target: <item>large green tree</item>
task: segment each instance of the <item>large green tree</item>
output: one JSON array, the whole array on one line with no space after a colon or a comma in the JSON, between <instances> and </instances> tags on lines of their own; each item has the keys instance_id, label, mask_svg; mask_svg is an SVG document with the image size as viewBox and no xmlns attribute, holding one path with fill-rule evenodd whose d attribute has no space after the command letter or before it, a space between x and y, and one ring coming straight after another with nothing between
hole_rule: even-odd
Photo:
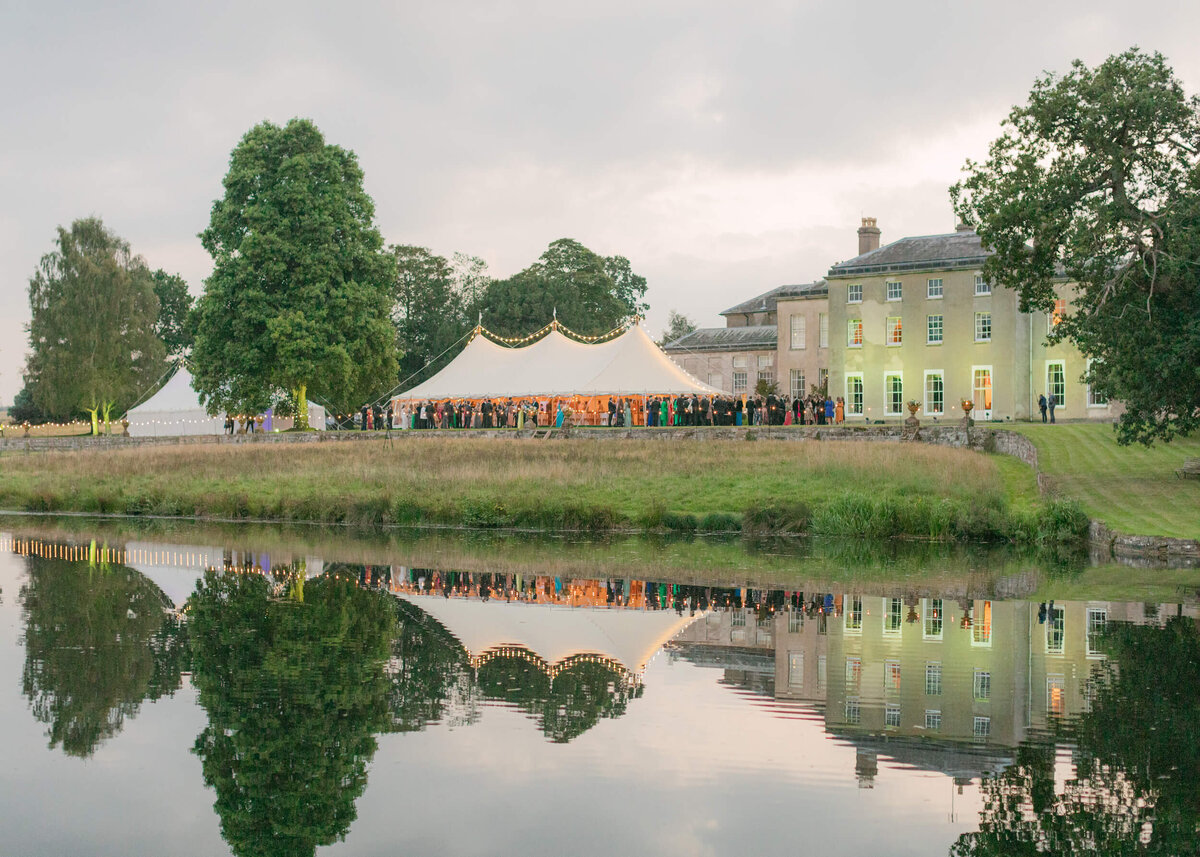
<instances>
[{"instance_id":1,"label":"large green tree","mask_svg":"<svg viewBox=\"0 0 1200 857\"><path fill-rule=\"evenodd\" d=\"M309 394L346 411L393 384L396 376L396 334L390 315L395 266L374 223L374 204L363 188L363 175L354 153L327 143L311 120L293 119L282 128L267 121L251 129L234 149L224 183L225 195L213 205L209 226L199 237L215 264L197 308L192 361L196 386L209 412L258 412L289 397L295 404L299 425L306 421Z\"/></svg>"},{"instance_id":2,"label":"large green tree","mask_svg":"<svg viewBox=\"0 0 1200 857\"><path fill-rule=\"evenodd\" d=\"M524 336L546 325L556 313L559 322L582 335L597 335L609 331L630 317L644 313L645 278L635 274L624 257L601 257L575 240L563 238L552 242L536 263L506 280L492 281L480 302L484 326L504 336Z\"/></svg>"},{"instance_id":3,"label":"large green tree","mask_svg":"<svg viewBox=\"0 0 1200 857\"><path fill-rule=\"evenodd\" d=\"M1035 83L1027 104L1014 108L984 163L966 162L966 179L950 188L956 211L995 253L985 264L986 276L1019 290L1023 309L1051 310L1055 299L1054 284L1065 279L1078 284L1077 297L1052 337L1072 340L1092 362L1086 379L1097 392L1121 400L1126 409L1118 424L1119 442L1167 440L1200 427L1200 98L1188 96L1162 56L1134 48L1090 68L1077 60L1066 75L1046 74Z\"/></svg>"},{"instance_id":4,"label":"large green tree","mask_svg":"<svg viewBox=\"0 0 1200 857\"><path fill-rule=\"evenodd\" d=\"M179 356L192 346L192 337L189 317L193 304L193 299L189 293L186 281L179 275L170 274L160 268L152 273L154 291L159 301L159 312L155 327L156 334L162 341L168 355Z\"/></svg>"},{"instance_id":5,"label":"large green tree","mask_svg":"<svg viewBox=\"0 0 1200 857\"><path fill-rule=\"evenodd\" d=\"M662 331L659 341L659 346L664 346L696 330L698 326L689 317L675 310L670 310L668 317L668 327Z\"/></svg>"},{"instance_id":6,"label":"large green tree","mask_svg":"<svg viewBox=\"0 0 1200 857\"><path fill-rule=\"evenodd\" d=\"M236 855L314 855L316 847L343 839L356 815L355 802L365 789L368 767L377 747L374 735L390 727L387 663L397 620L389 594L360 588L343 576L321 577L302 586L281 573L274 582L262 576L208 572L189 601L193 681L210 722L197 738L193 750L201 759L205 784L213 788L223 836Z\"/></svg>"},{"instance_id":7,"label":"large green tree","mask_svg":"<svg viewBox=\"0 0 1200 857\"><path fill-rule=\"evenodd\" d=\"M113 412L132 403L165 370L163 345L154 332L160 306L154 290L152 276L142 259L132 253L129 244L104 226L98 217L75 220L69 229L59 228L54 250L44 256L29 283L31 314L29 329L31 351L26 365L25 382L35 407L50 418L65 419L86 411L91 417L93 433L98 433L100 418L108 422Z\"/></svg>"},{"instance_id":8,"label":"large green tree","mask_svg":"<svg viewBox=\"0 0 1200 857\"><path fill-rule=\"evenodd\" d=\"M456 286L455 270L449 261L425 248L409 245L400 245L388 248L396 260L397 275L394 288L394 317L401 354L400 373L402 383L407 386L415 385L443 368L457 354L451 348L474 324L466 322L463 296Z\"/></svg>"}]
</instances>

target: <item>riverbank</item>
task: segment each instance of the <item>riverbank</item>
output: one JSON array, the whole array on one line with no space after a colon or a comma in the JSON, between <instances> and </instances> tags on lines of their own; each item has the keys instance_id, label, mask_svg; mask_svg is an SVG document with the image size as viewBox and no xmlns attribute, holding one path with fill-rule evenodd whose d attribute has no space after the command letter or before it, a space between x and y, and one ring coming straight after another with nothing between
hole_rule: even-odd
<instances>
[{"instance_id":1,"label":"riverbank","mask_svg":"<svg viewBox=\"0 0 1200 857\"><path fill-rule=\"evenodd\" d=\"M757 534L905 537L945 541L993 540L1058 544L1084 539L1088 519L1073 502L1038 498L1033 473L1014 459L922 444L841 442L799 443L766 438L750 443L666 443L631 439L618 444L569 439L553 441L426 437L421 442L368 440L356 443L216 444L124 448L5 457L0 474L0 507L36 511L67 511L296 522L457 526L599 532L735 532Z\"/></svg>"}]
</instances>

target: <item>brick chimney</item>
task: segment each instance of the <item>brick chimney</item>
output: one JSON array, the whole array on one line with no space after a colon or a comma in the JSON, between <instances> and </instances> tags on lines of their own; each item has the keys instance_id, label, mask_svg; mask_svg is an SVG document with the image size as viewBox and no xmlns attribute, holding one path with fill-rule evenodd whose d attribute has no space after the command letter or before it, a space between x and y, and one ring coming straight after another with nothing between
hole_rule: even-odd
<instances>
[{"instance_id":1,"label":"brick chimney","mask_svg":"<svg viewBox=\"0 0 1200 857\"><path fill-rule=\"evenodd\" d=\"M876 225L876 218L872 217L862 217L862 224L858 230L859 243L858 252L860 255L879 248L881 231Z\"/></svg>"}]
</instances>

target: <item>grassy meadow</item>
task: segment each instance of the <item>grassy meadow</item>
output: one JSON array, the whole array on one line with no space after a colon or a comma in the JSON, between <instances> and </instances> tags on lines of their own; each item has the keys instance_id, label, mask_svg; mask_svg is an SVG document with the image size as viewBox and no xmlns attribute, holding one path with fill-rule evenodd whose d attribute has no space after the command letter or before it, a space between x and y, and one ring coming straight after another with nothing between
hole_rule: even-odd
<instances>
[{"instance_id":1,"label":"grassy meadow","mask_svg":"<svg viewBox=\"0 0 1200 857\"><path fill-rule=\"evenodd\" d=\"M1200 537L1200 480L1179 479L1174 472L1188 459L1200 457L1200 437L1178 439L1147 448L1141 445L1119 446L1111 425L1099 423L1073 423L1046 425L1040 424L1012 426L1028 436L1038 448L1040 470L1049 478L1050 488L1055 494L1077 500L1089 516L1122 533L1195 539Z\"/></svg>"},{"instance_id":2,"label":"grassy meadow","mask_svg":"<svg viewBox=\"0 0 1200 857\"><path fill-rule=\"evenodd\" d=\"M589 531L743 532L749 534L812 534L964 540L1058 541L1079 537L1087 518L1071 502L1041 502L1027 467L1001 457L915 444L760 441L740 443L693 443L406 438L347 444L204 445L4 456L0 470L0 507L10 509L360 524L409 524Z\"/></svg>"}]
</instances>

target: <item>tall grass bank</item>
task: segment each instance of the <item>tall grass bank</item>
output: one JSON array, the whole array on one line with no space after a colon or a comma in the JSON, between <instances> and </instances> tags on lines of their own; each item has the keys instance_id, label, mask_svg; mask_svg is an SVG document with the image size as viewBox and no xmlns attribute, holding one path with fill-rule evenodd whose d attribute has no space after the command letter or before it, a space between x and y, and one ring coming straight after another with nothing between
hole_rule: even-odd
<instances>
[{"instance_id":1,"label":"tall grass bank","mask_svg":"<svg viewBox=\"0 0 1200 857\"><path fill-rule=\"evenodd\" d=\"M765 439L752 444L558 441L430 439L420 443L213 445L137 448L5 456L0 471L0 507L17 510L376 525L456 526L575 531L668 531L800 535L804 534L1053 543L1083 539L1089 521L1072 502L1031 500L1037 491L1014 491L1012 471L1002 472L1001 458L958 449L915 444L825 442L808 444Z\"/></svg>"}]
</instances>

